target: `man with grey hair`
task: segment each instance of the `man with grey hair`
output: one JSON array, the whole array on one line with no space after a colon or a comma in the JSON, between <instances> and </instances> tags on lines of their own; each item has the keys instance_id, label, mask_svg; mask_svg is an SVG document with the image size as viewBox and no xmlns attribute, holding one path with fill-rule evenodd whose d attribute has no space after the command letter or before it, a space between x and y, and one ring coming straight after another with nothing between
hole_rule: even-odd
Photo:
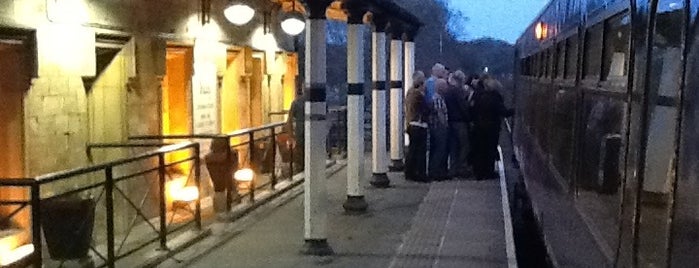
<instances>
[{"instance_id":1,"label":"man with grey hair","mask_svg":"<svg viewBox=\"0 0 699 268\"><path fill-rule=\"evenodd\" d=\"M467 77L462 71L456 71L448 78L449 86L444 96L443 95L447 108L449 123L448 141L449 161L449 177L459 179L465 179L470 177L471 173L469 169L468 160L469 150L470 148L468 122L470 121L470 112L468 100L469 93L463 88Z\"/></svg>"},{"instance_id":2,"label":"man with grey hair","mask_svg":"<svg viewBox=\"0 0 699 268\"><path fill-rule=\"evenodd\" d=\"M448 179L448 134L449 124L448 113L444 98L449 86L446 80L442 79L436 79L435 84L435 92L432 98L431 104L429 126L430 130L429 135L430 146L429 153L429 177L433 180L441 181Z\"/></svg>"},{"instance_id":3,"label":"man with grey hair","mask_svg":"<svg viewBox=\"0 0 699 268\"><path fill-rule=\"evenodd\" d=\"M430 78L426 80L425 85L425 97L428 103L431 103L435 92L436 92L435 83L437 79L445 79L448 74L445 66L437 62L432 68L432 72Z\"/></svg>"},{"instance_id":4,"label":"man with grey hair","mask_svg":"<svg viewBox=\"0 0 699 268\"><path fill-rule=\"evenodd\" d=\"M406 127L409 138L409 146L406 155L406 159L405 176L406 180L427 182L426 169L427 136L428 130L428 126L427 122L429 114L429 110L426 103L424 94L425 88L424 84L425 80L425 76L423 72L419 71L413 74L413 86L408 90L405 101L405 113L407 125Z\"/></svg>"}]
</instances>

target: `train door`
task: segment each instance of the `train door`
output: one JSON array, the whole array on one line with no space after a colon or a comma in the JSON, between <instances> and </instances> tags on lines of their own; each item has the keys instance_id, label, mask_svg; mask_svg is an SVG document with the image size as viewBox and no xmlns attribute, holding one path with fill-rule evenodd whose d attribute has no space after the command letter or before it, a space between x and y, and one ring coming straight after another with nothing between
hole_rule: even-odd
<instances>
[{"instance_id":1,"label":"train door","mask_svg":"<svg viewBox=\"0 0 699 268\"><path fill-rule=\"evenodd\" d=\"M676 196L674 200L674 217L670 219L672 224L671 243L671 252L669 264L673 267L692 267L699 263L699 256L696 251L697 235L699 231L699 153L699 104L699 41L699 32L696 26L698 19L697 15L699 11L699 1L691 1L690 12L690 25L695 25L693 31L688 32L686 42L688 47L686 62L684 92L681 140L678 162L677 179L674 189Z\"/></svg>"},{"instance_id":2,"label":"train door","mask_svg":"<svg viewBox=\"0 0 699 268\"><path fill-rule=\"evenodd\" d=\"M668 265L670 248L670 225L675 195L674 190L677 159L676 155L679 111L679 95L682 84L682 79L684 44L686 8L683 1L661 0L650 2L656 6L650 8L649 3L637 3L636 25L644 25L640 23L647 20L649 28L635 27L636 57L636 64L630 116L631 121L627 172L622 221L621 248L618 266L649 267L663 267Z\"/></svg>"}]
</instances>

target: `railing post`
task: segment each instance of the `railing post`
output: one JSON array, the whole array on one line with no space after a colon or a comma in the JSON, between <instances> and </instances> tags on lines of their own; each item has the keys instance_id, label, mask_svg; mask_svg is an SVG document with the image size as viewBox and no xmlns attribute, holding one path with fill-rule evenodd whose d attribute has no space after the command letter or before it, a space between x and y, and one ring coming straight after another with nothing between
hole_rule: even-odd
<instances>
[{"instance_id":1,"label":"railing post","mask_svg":"<svg viewBox=\"0 0 699 268\"><path fill-rule=\"evenodd\" d=\"M255 182L254 184L255 179L254 177L258 175L255 161L256 161L255 157L255 153L256 149L255 146L254 131L249 132L249 158L250 168L253 172L253 179L250 181L249 188L249 194L250 202L254 204L255 194Z\"/></svg>"},{"instance_id":2,"label":"railing post","mask_svg":"<svg viewBox=\"0 0 699 268\"><path fill-rule=\"evenodd\" d=\"M201 163L200 154L200 147L199 143L194 143L194 152L195 156L194 161L195 168L194 169L194 173L195 185L198 191L197 198L195 202L195 217L196 225L197 229L202 230L201 205L201 188L200 190L201 184L200 167Z\"/></svg>"},{"instance_id":3,"label":"railing post","mask_svg":"<svg viewBox=\"0 0 699 268\"><path fill-rule=\"evenodd\" d=\"M166 180L166 173L165 160L164 153L158 154L159 166L158 168L159 172L159 215L160 227L159 234L160 250L167 250L166 237L167 231L167 227L166 220L167 222L166 209L166 192L165 188Z\"/></svg>"},{"instance_id":4,"label":"railing post","mask_svg":"<svg viewBox=\"0 0 699 268\"><path fill-rule=\"evenodd\" d=\"M291 145L293 146L288 146L288 142L285 146L287 146L289 147L290 156L289 169L289 178L287 178L291 181L293 180L294 172L294 160L295 160L294 156L296 148L296 142L295 142ZM287 132L287 136L291 137L291 135L293 135L292 130L287 129L286 132Z\"/></svg>"},{"instance_id":5,"label":"railing post","mask_svg":"<svg viewBox=\"0 0 699 268\"><path fill-rule=\"evenodd\" d=\"M34 247L34 254L33 259L34 267L43 267L42 251L41 224L41 207L40 186L39 182L35 181L31 185L31 201L32 215L32 243Z\"/></svg>"},{"instance_id":6,"label":"railing post","mask_svg":"<svg viewBox=\"0 0 699 268\"><path fill-rule=\"evenodd\" d=\"M105 198L106 211L107 233L107 266L111 268L115 267L115 245L114 238L115 240L114 231L114 213L113 194L114 182L113 178L112 167L107 167L105 170L105 175L106 179L105 184Z\"/></svg>"},{"instance_id":7,"label":"railing post","mask_svg":"<svg viewBox=\"0 0 699 268\"><path fill-rule=\"evenodd\" d=\"M274 190L277 183L276 172L276 140L275 127L271 127L271 138L272 142L271 143L272 157L273 165L272 163L271 182L271 189Z\"/></svg>"}]
</instances>

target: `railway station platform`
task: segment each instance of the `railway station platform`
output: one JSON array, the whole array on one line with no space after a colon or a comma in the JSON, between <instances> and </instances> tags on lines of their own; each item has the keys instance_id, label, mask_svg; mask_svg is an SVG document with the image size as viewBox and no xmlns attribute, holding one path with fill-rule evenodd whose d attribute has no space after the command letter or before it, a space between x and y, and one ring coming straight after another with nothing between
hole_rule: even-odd
<instances>
[{"instance_id":1,"label":"railway station platform","mask_svg":"<svg viewBox=\"0 0 699 268\"><path fill-rule=\"evenodd\" d=\"M346 173L342 167L329 177L328 189L329 193L328 241L336 254L327 257L307 256L300 254L303 243L303 185L298 186L273 201L241 219L215 228L213 237L229 236L225 241L202 241L162 263L158 267L364 267L517 267L503 168L499 164L501 177L497 180L478 181L458 180L428 183L408 182L403 177L403 173L389 173L392 187L385 189L372 188L367 181L364 186L366 199L370 207L367 213L360 215L347 215L341 205L345 201ZM367 167L371 159L368 155Z\"/></svg>"}]
</instances>

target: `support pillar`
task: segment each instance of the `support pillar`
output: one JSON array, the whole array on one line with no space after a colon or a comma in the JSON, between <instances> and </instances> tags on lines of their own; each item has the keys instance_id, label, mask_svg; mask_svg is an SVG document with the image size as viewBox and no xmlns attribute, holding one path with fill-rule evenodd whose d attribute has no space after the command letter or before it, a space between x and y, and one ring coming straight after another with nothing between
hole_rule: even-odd
<instances>
[{"instance_id":1,"label":"support pillar","mask_svg":"<svg viewBox=\"0 0 699 268\"><path fill-rule=\"evenodd\" d=\"M308 91L308 97L305 104L305 162L304 201L304 237L305 241L302 253L309 255L330 255L334 253L327 241L327 204L329 203L327 193L327 179L325 169L327 128L326 116L327 112L326 103L326 10L331 1L326 0L308 1L310 13L307 23L308 27L306 31L305 86Z\"/></svg>"},{"instance_id":2,"label":"support pillar","mask_svg":"<svg viewBox=\"0 0 699 268\"><path fill-rule=\"evenodd\" d=\"M401 21L393 20L390 27L391 37L390 50L390 95L390 154L391 162L390 171L398 172L404 170L404 117L403 115L404 111L403 100L405 92L403 88L403 44L402 40L403 36L403 30Z\"/></svg>"},{"instance_id":3,"label":"support pillar","mask_svg":"<svg viewBox=\"0 0 699 268\"><path fill-rule=\"evenodd\" d=\"M388 157L386 147L386 49L386 36L385 32L387 21L381 14L374 14L372 19L374 25L372 49L372 72L373 80L372 103L372 179L370 183L374 186L380 188L386 188L390 186L390 181L387 175L388 169Z\"/></svg>"},{"instance_id":4,"label":"support pillar","mask_svg":"<svg viewBox=\"0 0 699 268\"><path fill-rule=\"evenodd\" d=\"M363 42L364 31L363 18L366 11L361 5L361 1L344 1L343 6L346 10L348 16L347 61L347 78L348 84L347 107L347 143L348 153L347 176L347 199L342 207L349 213L361 213L366 212L368 206L363 194L361 183L364 179L364 60L364 40Z\"/></svg>"},{"instance_id":5,"label":"support pillar","mask_svg":"<svg viewBox=\"0 0 699 268\"><path fill-rule=\"evenodd\" d=\"M416 35L419 28L418 26L409 26L408 28L407 26L403 35L404 47L404 91L407 95L407 91L413 86L413 77L412 77L415 72L415 44L414 40Z\"/></svg>"}]
</instances>

